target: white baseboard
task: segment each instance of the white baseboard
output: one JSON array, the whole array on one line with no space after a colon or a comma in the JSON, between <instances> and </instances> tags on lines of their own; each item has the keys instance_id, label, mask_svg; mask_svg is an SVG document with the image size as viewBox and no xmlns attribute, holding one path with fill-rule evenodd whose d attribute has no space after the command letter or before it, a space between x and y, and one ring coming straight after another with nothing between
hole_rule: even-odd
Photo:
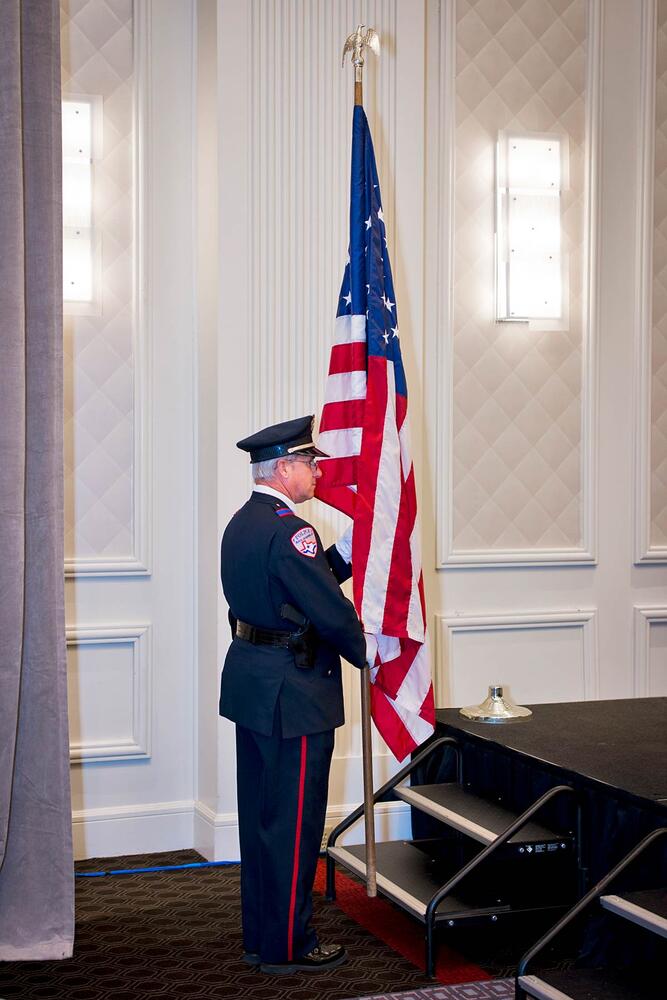
<instances>
[{"instance_id":1,"label":"white baseboard","mask_svg":"<svg viewBox=\"0 0 667 1000\"><path fill-rule=\"evenodd\" d=\"M73 813L74 856L76 860L189 849L193 848L209 861L239 861L238 821L236 813L215 813L205 802L178 801L82 810ZM375 809L375 828L378 841L410 838L410 807L404 802L379 803ZM325 829L327 833L355 809L355 805L342 804L330 807L327 811ZM340 844L353 844L363 840L363 819L341 837Z\"/></svg>"},{"instance_id":2,"label":"white baseboard","mask_svg":"<svg viewBox=\"0 0 667 1000\"><path fill-rule=\"evenodd\" d=\"M237 861L239 857L238 822L236 813L216 813L202 802L196 802L194 813L194 848L209 861ZM375 828L377 841L383 841L411 837L410 806L403 802L379 803L375 808ZM356 805L342 804L330 807L327 811L325 823L325 835L355 809ZM341 837L339 844L353 844L363 841L363 818Z\"/></svg>"},{"instance_id":3,"label":"white baseboard","mask_svg":"<svg viewBox=\"0 0 667 1000\"><path fill-rule=\"evenodd\" d=\"M240 856L237 813L216 813L207 805L200 801L195 804L194 811L194 848L209 861L238 861Z\"/></svg>"},{"instance_id":4,"label":"white baseboard","mask_svg":"<svg viewBox=\"0 0 667 1000\"><path fill-rule=\"evenodd\" d=\"M192 800L174 801L73 811L74 859L100 858L134 854L153 853L191 848L193 844L193 822L194 804Z\"/></svg>"}]
</instances>

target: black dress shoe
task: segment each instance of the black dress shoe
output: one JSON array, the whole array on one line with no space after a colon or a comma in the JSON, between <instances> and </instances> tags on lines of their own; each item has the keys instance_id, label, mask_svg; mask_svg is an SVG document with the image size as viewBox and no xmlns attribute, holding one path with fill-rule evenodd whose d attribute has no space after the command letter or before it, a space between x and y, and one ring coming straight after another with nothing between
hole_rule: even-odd
<instances>
[{"instance_id":1,"label":"black dress shoe","mask_svg":"<svg viewBox=\"0 0 667 1000\"><path fill-rule=\"evenodd\" d=\"M253 966L258 966L261 964L261 960L259 954L255 953L247 952L243 954L242 961L247 964Z\"/></svg>"},{"instance_id":2,"label":"black dress shoe","mask_svg":"<svg viewBox=\"0 0 667 1000\"><path fill-rule=\"evenodd\" d=\"M338 944L319 945L303 956L281 964L274 964L262 963L260 968L262 973L282 975L289 975L298 972L323 972L341 965L347 959L347 954L343 946Z\"/></svg>"}]
</instances>

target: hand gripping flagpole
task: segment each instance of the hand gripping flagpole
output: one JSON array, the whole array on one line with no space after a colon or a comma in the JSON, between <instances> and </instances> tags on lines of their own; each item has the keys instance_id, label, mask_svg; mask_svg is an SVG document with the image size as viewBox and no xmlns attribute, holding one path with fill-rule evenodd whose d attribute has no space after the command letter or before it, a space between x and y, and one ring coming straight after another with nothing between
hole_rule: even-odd
<instances>
[{"instance_id":1,"label":"hand gripping flagpole","mask_svg":"<svg viewBox=\"0 0 667 1000\"><path fill-rule=\"evenodd\" d=\"M374 823L373 788L373 762L372 753L370 669L367 665L361 672L361 716L365 833L365 852L367 897L377 897L376 864L376 849ZM355 82L354 105L363 106L362 84L365 48L368 47L378 56L380 49L379 37L375 29L369 28L364 32L366 25L360 24L354 33L348 36L344 46L342 63L344 67L346 53L351 52L350 58L355 70Z\"/></svg>"}]
</instances>

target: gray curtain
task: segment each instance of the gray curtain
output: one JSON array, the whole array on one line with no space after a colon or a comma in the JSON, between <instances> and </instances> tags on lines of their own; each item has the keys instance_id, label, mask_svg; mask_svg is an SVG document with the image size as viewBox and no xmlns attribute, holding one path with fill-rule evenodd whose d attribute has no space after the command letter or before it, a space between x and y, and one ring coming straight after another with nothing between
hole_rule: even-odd
<instances>
[{"instance_id":1,"label":"gray curtain","mask_svg":"<svg viewBox=\"0 0 667 1000\"><path fill-rule=\"evenodd\" d=\"M61 147L59 0L2 0L0 7L0 959L53 959L71 956L74 923L63 588L63 471Z\"/></svg>"}]
</instances>

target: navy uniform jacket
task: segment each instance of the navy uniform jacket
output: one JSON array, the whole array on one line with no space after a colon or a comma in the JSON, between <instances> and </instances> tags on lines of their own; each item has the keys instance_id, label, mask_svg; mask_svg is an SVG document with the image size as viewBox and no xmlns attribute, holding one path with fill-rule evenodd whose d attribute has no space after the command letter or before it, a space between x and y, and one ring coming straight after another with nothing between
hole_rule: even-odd
<instances>
[{"instance_id":1,"label":"navy uniform jacket","mask_svg":"<svg viewBox=\"0 0 667 1000\"><path fill-rule=\"evenodd\" d=\"M256 492L234 516L223 534L221 553L222 586L233 618L261 628L294 631L299 627L281 617L279 608L287 602L308 618L315 630L315 662L311 668L297 668L292 651L286 648L256 645L235 636L229 649L222 674L220 714L245 727L268 736L272 731L276 705L279 700L283 737L308 735L339 727L344 721L340 655L359 668L365 665L365 638L353 604L343 596L339 584L350 576L350 569L334 546L325 552L315 529L274 496Z\"/></svg>"}]
</instances>

